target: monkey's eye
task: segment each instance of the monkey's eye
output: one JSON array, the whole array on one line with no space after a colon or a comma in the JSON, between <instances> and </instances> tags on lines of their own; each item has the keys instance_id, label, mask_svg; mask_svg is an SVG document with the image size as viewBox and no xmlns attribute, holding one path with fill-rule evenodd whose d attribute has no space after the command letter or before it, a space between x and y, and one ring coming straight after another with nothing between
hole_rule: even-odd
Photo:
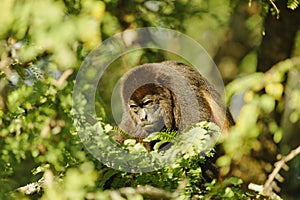
<instances>
[{"instance_id":1,"label":"monkey's eye","mask_svg":"<svg viewBox=\"0 0 300 200\"><path fill-rule=\"evenodd\" d=\"M146 99L143 103L144 106L152 106L154 102L152 99Z\"/></svg>"},{"instance_id":2,"label":"monkey's eye","mask_svg":"<svg viewBox=\"0 0 300 200\"><path fill-rule=\"evenodd\" d=\"M133 112L137 113L138 111L138 106L135 104L130 104L130 108Z\"/></svg>"}]
</instances>

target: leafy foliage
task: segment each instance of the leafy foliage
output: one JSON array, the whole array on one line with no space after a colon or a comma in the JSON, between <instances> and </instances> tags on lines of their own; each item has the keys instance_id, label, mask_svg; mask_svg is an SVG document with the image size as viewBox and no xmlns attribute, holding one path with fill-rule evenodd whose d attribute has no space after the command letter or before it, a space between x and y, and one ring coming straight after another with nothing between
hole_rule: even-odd
<instances>
[{"instance_id":1,"label":"leafy foliage","mask_svg":"<svg viewBox=\"0 0 300 200\"><path fill-rule=\"evenodd\" d=\"M143 141L147 142L156 141L158 140L160 142L156 142L153 148L155 150L159 150L160 147L164 144L172 142L175 137L177 133L176 131L169 130L165 130L167 131L153 133L143 140Z\"/></svg>"},{"instance_id":2,"label":"leafy foliage","mask_svg":"<svg viewBox=\"0 0 300 200\"><path fill-rule=\"evenodd\" d=\"M295 10L299 5L299 1L297 0L288 0L287 5L287 7L293 10Z\"/></svg>"}]
</instances>

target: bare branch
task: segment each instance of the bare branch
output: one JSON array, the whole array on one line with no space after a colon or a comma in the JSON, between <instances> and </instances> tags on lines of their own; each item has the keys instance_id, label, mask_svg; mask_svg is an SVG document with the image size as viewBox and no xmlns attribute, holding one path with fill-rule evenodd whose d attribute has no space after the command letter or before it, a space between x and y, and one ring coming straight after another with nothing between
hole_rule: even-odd
<instances>
[{"instance_id":1,"label":"bare branch","mask_svg":"<svg viewBox=\"0 0 300 200\"><path fill-rule=\"evenodd\" d=\"M24 186L17 188L16 191L20 192L26 195L31 195L37 193L41 191L45 183L45 181L44 180L40 180L40 181L28 184Z\"/></svg>"},{"instance_id":2,"label":"bare branch","mask_svg":"<svg viewBox=\"0 0 300 200\"><path fill-rule=\"evenodd\" d=\"M143 186L139 186L135 188L131 187L126 187L115 190L110 190L109 193L111 199L127 199L124 197L126 197L139 194L150 199L174 200L180 196L180 192L181 192L188 182L187 179L181 182L175 192L169 192L163 189L157 188L149 185ZM20 192L26 195L31 195L37 193L38 193L47 185L45 179L44 179L37 182L31 183L26 185L22 187L17 188L16 191ZM88 195L92 196L94 195L90 194Z\"/></svg>"},{"instance_id":3,"label":"bare branch","mask_svg":"<svg viewBox=\"0 0 300 200\"><path fill-rule=\"evenodd\" d=\"M287 162L291 160L299 154L300 154L300 146L297 147L297 148L293 150L286 156L282 157L282 159L278 161L274 164L275 167L271 174L269 176L267 181L265 182L264 187L265 192L269 191L267 190L272 190L272 188L271 184L274 180L281 169L285 166Z\"/></svg>"},{"instance_id":4,"label":"bare branch","mask_svg":"<svg viewBox=\"0 0 300 200\"><path fill-rule=\"evenodd\" d=\"M300 146L297 147L297 148L293 150L286 156L284 156L278 161L274 164L275 168L274 169L263 186L251 183L248 186L249 189L256 191L265 196L267 196L275 200L279 200L283 199L274 192L272 191L274 190L277 192L281 191L280 190L275 181L275 179L281 182L284 180L282 176L278 172L282 169L286 169L287 167L286 163L288 162L300 154Z\"/></svg>"}]
</instances>

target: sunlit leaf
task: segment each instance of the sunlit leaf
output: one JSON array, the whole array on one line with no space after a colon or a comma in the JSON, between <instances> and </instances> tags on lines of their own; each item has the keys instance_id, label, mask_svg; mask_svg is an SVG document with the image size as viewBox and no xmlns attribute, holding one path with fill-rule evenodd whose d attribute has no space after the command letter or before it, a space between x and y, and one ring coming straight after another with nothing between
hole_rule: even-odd
<instances>
[{"instance_id":1,"label":"sunlit leaf","mask_svg":"<svg viewBox=\"0 0 300 200\"><path fill-rule=\"evenodd\" d=\"M272 96L277 100L279 100L282 96L284 89L283 85L280 83L269 83L271 84L267 84L265 88L267 94L271 95Z\"/></svg>"}]
</instances>

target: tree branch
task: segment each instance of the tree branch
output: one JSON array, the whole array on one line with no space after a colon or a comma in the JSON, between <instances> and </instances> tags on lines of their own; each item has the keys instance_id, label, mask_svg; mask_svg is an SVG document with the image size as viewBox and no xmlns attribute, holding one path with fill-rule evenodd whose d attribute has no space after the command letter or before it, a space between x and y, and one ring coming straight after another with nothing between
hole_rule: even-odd
<instances>
[{"instance_id":1,"label":"tree branch","mask_svg":"<svg viewBox=\"0 0 300 200\"><path fill-rule=\"evenodd\" d=\"M297 147L297 148L291 151L288 155L283 157L273 165L276 167L274 169L263 186L251 183L249 184L248 188L252 190L256 191L265 196L267 196L275 200L281 200L282 198L276 194L273 190L274 190L277 192L281 191L280 190L275 181L275 179L281 182L284 180L283 178L279 173L282 168L285 170L288 170L288 166L285 164L300 154L300 146Z\"/></svg>"}]
</instances>

